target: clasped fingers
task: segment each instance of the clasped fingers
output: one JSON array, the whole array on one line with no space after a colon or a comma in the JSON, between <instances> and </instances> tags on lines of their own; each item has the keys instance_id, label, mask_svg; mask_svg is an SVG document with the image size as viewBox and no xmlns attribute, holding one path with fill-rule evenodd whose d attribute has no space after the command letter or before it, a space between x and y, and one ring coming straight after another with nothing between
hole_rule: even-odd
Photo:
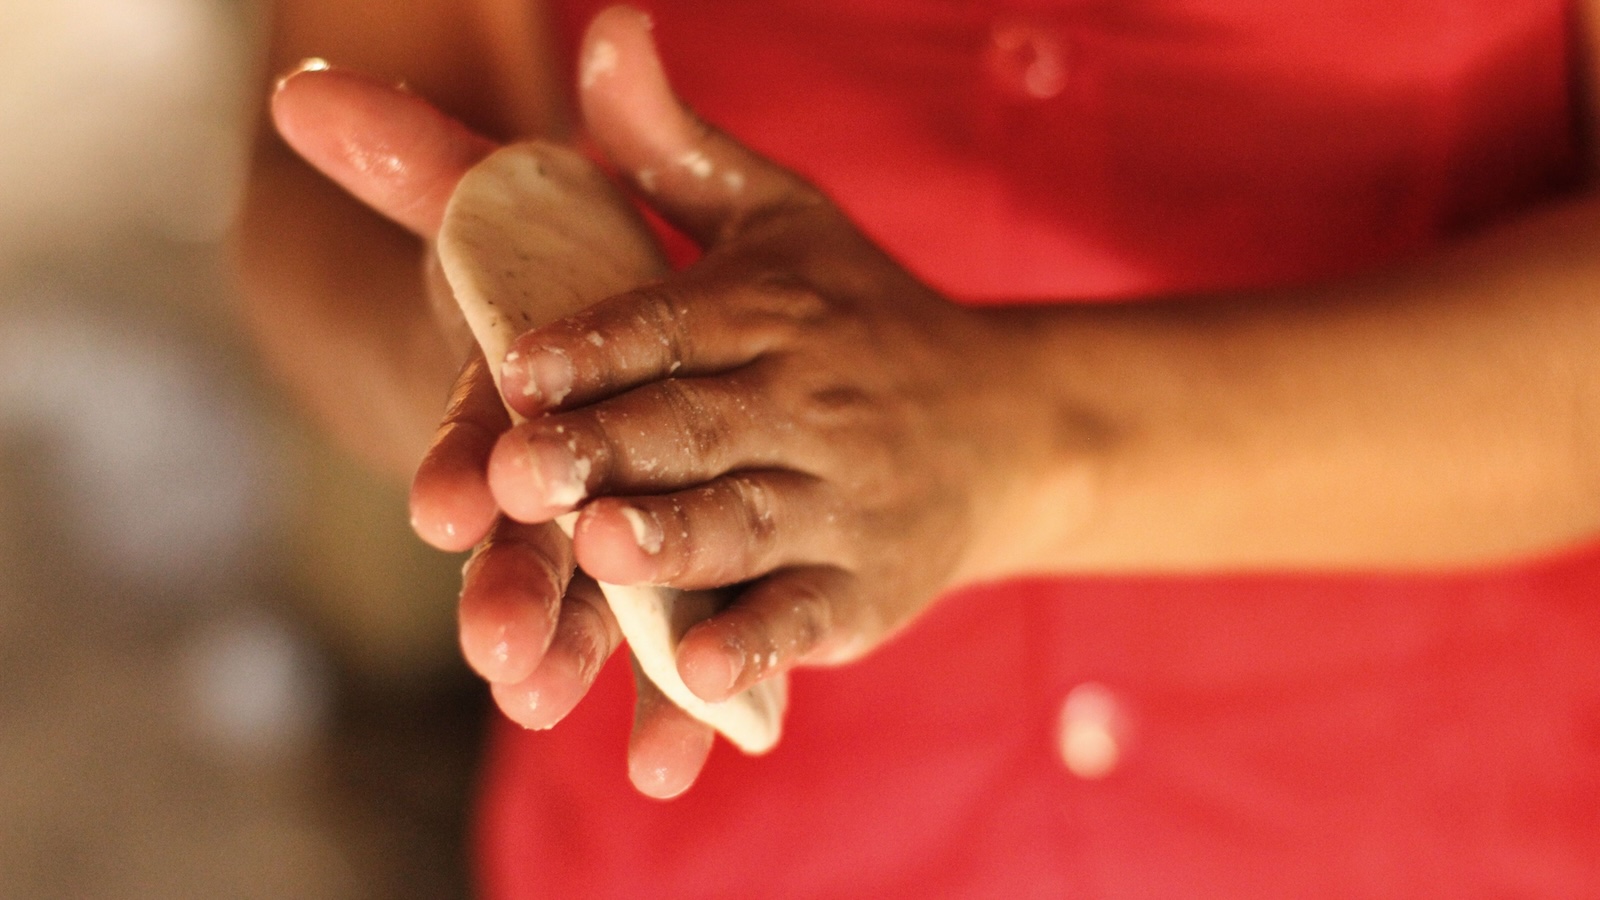
<instances>
[{"instance_id":1,"label":"clasped fingers","mask_svg":"<svg viewBox=\"0 0 1600 900\"><path fill-rule=\"evenodd\" d=\"M775 373L760 365L718 377L663 379L586 408L536 418L501 435L488 459L488 485L499 507L515 519L528 522L545 521L569 511L591 497L635 493L660 493L702 483L738 469L771 468L804 470L807 454L798 444L779 407L771 402L768 384Z\"/></svg>"}]
</instances>

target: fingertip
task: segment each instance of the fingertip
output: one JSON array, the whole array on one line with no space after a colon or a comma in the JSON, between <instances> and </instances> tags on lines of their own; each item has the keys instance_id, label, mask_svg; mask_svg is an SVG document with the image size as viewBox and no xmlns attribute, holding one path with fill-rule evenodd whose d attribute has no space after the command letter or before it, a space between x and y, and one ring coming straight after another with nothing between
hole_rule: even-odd
<instances>
[{"instance_id":1,"label":"fingertip","mask_svg":"<svg viewBox=\"0 0 1600 900\"><path fill-rule=\"evenodd\" d=\"M694 694L707 702L722 702L738 692L740 679L746 666L746 656L741 648L714 624L714 620L694 626L686 633L680 643L676 659L679 675Z\"/></svg>"},{"instance_id":2,"label":"fingertip","mask_svg":"<svg viewBox=\"0 0 1600 900\"><path fill-rule=\"evenodd\" d=\"M637 724L630 743L628 770L630 780L639 792L654 799L667 800L680 796L692 786L705 766L713 744L714 734L711 729L670 704L660 704Z\"/></svg>"},{"instance_id":3,"label":"fingertip","mask_svg":"<svg viewBox=\"0 0 1600 900\"><path fill-rule=\"evenodd\" d=\"M549 704L538 686L520 684L495 683L490 682L491 697L504 716L523 728L530 730L547 730L555 726L564 715L553 715Z\"/></svg>"},{"instance_id":4,"label":"fingertip","mask_svg":"<svg viewBox=\"0 0 1600 900\"><path fill-rule=\"evenodd\" d=\"M693 120L673 93L659 58L652 33L653 23L648 14L629 6L610 6L596 15L586 31L580 53L578 77L580 101L587 123L598 141L617 162L633 172L657 160L672 159L693 148L697 139Z\"/></svg>"},{"instance_id":5,"label":"fingertip","mask_svg":"<svg viewBox=\"0 0 1600 900\"><path fill-rule=\"evenodd\" d=\"M417 233L429 236L436 232L450 193L463 172L494 150L495 145L397 83L333 66L319 59L306 60L279 80L269 102L274 126L287 144L311 165L381 213Z\"/></svg>"},{"instance_id":6,"label":"fingertip","mask_svg":"<svg viewBox=\"0 0 1600 900\"><path fill-rule=\"evenodd\" d=\"M448 552L461 552L472 548L487 535L499 513L480 461L485 453L450 453L440 447L449 443L441 440L426 454L413 479L408 500L411 525L420 538L432 546Z\"/></svg>"},{"instance_id":7,"label":"fingertip","mask_svg":"<svg viewBox=\"0 0 1600 900\"><path fill-rule=\"evenodd\" d=\"M534 630L523 623L514 615L503 619L484 619L472 624L463 616L460 623L459 640L463 655L470 668L491 685L514 685L528 678L536 669L540 660L538 641L527 633Z\"/></svg>"},{"instance_id":8,"label":"fingertip","mask_svg":"<svg viewBox=\"0 0 1600 900\"><path fill-rule=\"evenodd\" d=\"M595 142L648 200L649 206L703 247L723 236L723 226L733 217L759 207L786 202L805 186L796 177L704 123L676 96L656 48L648 15L627 7L611 7L595 17L586 33L579 65L579 100L585 124Z\"/></svg>"},{"instance_id":9,"label":"fingertip","mask_svg":"<svg viewBox=\"0 0 1600 900\"><path fill-rule=\"evenodd\" d=\"M321 168L319 160L328 155L319 146L315 127L318 107L325 105L319 79L313 74L329 72L332 67L324 60L313 58L304 61L280 77L276 82L268 100L269 114L275 130L285 143L303 158Z\"/></svg>"},{"instance_id":10,"label":"fingertip","mask_svg":"<svg viewBox=\"0 0 1600 900\"><path fill-rule=\"evenodd\" d=\"M501 364L501 392L505 402L525 418L532 418L560 405L571 393L576 378L575 367L570 354L560 349L540 346L528 346L526 340L518 339Z\"/></svg>"},{"instance_id":11,"label":"fingertip","mask_svg":"<svg viewBox=\"0 0 1600 900\"><path fill-rule=\"evenodd\" d=\"M662 577L660 556L665 538L659 520L648 510L616 499L599 499L583 510L574 529L574 554L582 568L600 581L616 584L630 585L659 583Z\"/></svg>"},{"instance_id":12,"label":"fingertip","mask_svg":"<svg viewBox=\"0 0 1600 900\"><path fill-rule=\"evenodd\" d=\"M329 155L325 139L331 123L329 113L336 110L358 111L357 104L370 104L381 99L386 92L400 90L366 74L334 66L321 57L308 57L278 78L269 99L270 113L279 134L298 152L316 164Z\"/></svg>"},{"instance_id":13,"label":"fingertip","mask_svg":"<svg viewBox=\"0 0 1600 900\"><path fill-rule=\"evenodd\" d=\"M539 666L552 639L560 606L559 588L549 572L538 568L544 561L536 554L518 554L508 548L498 549L492 545L474 556L463 569L463 588L458 609L458 638L463 655L469 666L491 684L514 684L529 678Z\"/></svg>"},{"instance_id":14,"label":"fingertip","mask_svg":"<svg viewBox=\"0 0 1600 900\"><path fill-rule=\"evenodd\" d=\"M578 85L581 91L593 90L603 81L615 75L619 61L618 41L632 43L641 34L648 36L653 27L653 22L648 14L634 7L623 4L606 7L594 16L584 34L579 57Z\"/></svg>"},{"instance_id":15,"label":"fingertip","mask_svg":"<svg viewBox=\"0 0 1600 900\"><path fill-rule=\"evenodd\" d=\"M618 59L613 55L617 42L633 43L642 40L650 43L649 51L654 52L653 37L654 22L649 13L628 4L614 4L603 9L592 18L582 40L579 77L580 88L592 88L602 79L614 73Z\"/></svg>"},{"instance_id":16,"label":"fingertip","mask_svg":"<svg viewBox=\"0 0 1600 900\"><path fill-rule=\"evenodd\" d=\"M524 681L517 683L490 683L490 691L496 705L507 718L525 729L539 731L551 729L566 717L576 705L579 696L568 697L552 690L536 672Z\"/></svg>"},{"instance_id":17,"label":"fingertip","mask_svg":"<svg viewBox=\"0 0 1600 900\"><path fill-rule=\"evenodd\" d=\"M573 456L570 447L554 446L519 427L501 435L489 456L487 471L487 485L494 502L508 517L523 523L546 522L572 509L587 497L587 482L592 466L591 461Z\"/></svg>"},{"instance_id":18,"label":"fingertip","mask_svg":"<svg viewBox=\"0 0 1600 900\"><path fill-rule=\"evenodd\" d=\"M411 503L410 526L420 539L433 548L449 553L466 552L476 545L486 531L462 524L462 519L432 510L426 503L421 503L413 496Z\"/></svg>"}]
</instances>

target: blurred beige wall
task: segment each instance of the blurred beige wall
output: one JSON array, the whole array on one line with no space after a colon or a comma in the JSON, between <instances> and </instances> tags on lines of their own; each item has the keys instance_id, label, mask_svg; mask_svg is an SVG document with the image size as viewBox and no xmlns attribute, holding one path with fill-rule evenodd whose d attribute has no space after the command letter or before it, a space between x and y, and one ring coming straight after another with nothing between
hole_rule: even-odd
<instances>
[{"instance_id":1,"label":"blurred beige wall","mask_svg":"<svg viewBox=\"0 0 1600 900\"><path fill-rule=\"evenodd\" d=\"M421 548L406 529L402 487L362 472L305 428L261 374L235 319L224 241L238 194L250 124L267 79L258 70L262 9L242 0L0 0L0 900L60 897L448 897L462 892L458 835L481 705L462 686L453 640L455 561Z\"/></svg>"}]
</instances>

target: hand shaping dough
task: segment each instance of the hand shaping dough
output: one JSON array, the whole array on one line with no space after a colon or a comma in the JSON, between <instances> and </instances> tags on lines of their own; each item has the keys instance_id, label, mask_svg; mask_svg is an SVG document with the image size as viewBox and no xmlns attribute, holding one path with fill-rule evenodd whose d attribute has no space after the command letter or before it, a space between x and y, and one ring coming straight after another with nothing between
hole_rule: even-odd
<instances>
[{"instance_id":1,"label":"hand shaping dough","mask_svg":"<svg viewBox=\"0 0 1600 900\"><path fill-rule=\"evenodd\" d=\"M668 267L642 220L597 167L571 149L541 142L530 142L502 148L467 172L448 203L438 240L440 265L497 382L500 362L515 335L575 313L597 301L658 279ZM695 696L680 679L675 662L677 644L688 627L710 616L726 602L726 592L680 591L663 587L600 585L641 670L679 707L716 729L748 754L770 750L779 735L783 699L776 683L762 683L722 703L708 703ZM561 522L570 535L573 515Z\"/></svg>"}]
</instances>

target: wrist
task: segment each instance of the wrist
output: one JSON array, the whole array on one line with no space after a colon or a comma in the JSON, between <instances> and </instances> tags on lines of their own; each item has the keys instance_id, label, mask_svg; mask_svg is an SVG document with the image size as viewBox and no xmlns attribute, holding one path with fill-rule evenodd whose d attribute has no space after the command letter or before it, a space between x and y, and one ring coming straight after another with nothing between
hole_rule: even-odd
<instances>
[{"instance_id":1,"label":"wrist","mask_svg":"<svg viewBox=\"0 0 1600 900\"><path fill-rule=\"evenodd\" d=\"M1528 229L1535 253L1509 240L1463 249L1460 256L1340 284L1245 297L1119 307L1068 307L1034 312L1018 339L1033 359L1033 408L1012 427L1057 435L1042 454L1025 455L973 542L975 555L962 574L972 578L1074 572L1428 568L1489 564L1553 550L1588 537L1600 526L1600 480L1596 476L1600 382L1592 367L1593 319L1588 299L1600 283L1600 267L1547 266L1554 254L1537 230ZM1530 309L1529 284L1545 289ZM1478 266L1471 278L1458 275L1466 264Z\"/></svg>"},{"instance_id":2,"label":"wrist","mask_svg":"<svg viewBox=\"0 0 1600 900\"><path fill-rule=\"evenodd\" d=\"M1108 545L1115 531L1107 528L1140 490L1135 479L1142 466L1130 468L1129 461L1141 459L1154 409L1174 403L1168 397L1178 364L1159 346L1166 338L1154 330L1132 324L1132 307L1061 306L980 311L992 351L981 371L986 375L978 429L990 444L989 463L974 484L973 539L954 576L958 584L1020 575L1105 569L1122 550Z\"/></svg>"}]
</instances>

